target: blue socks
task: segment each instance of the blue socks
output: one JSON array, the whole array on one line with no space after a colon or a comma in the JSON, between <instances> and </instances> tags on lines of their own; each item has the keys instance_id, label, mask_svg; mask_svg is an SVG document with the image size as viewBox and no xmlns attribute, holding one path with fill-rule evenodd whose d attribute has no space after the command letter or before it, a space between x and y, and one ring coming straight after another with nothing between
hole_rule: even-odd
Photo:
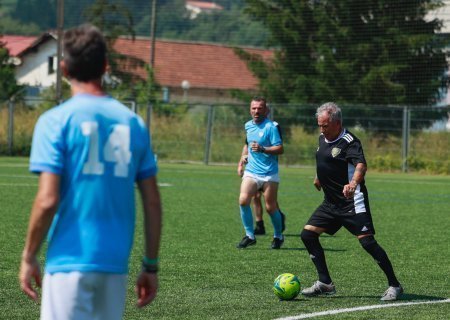
<instances>
[{"instance_id":1,"label":"blue socks","mask_svg":"<svg viewBox=\"0 0 450 320\"><path fill-rule=\"evenodd\" d=\"M253 220L252 211L250 205L244 206L240 205L240 213L242 222L247 236L252 239L255 239L254 233ZM281 226L280 228L281 231ZM280 224L281 225L281 221Z\"/></svg>"},{"instance_id":2,"label":"blue socks","mask_svg":"<svg viewBox=\"0 0 450 320\"><path fill-rule=\"evenodd\" d=\"M274 213L270 215L271 220L274 228L274 237L279 239L283 239L282 234L282 218L279 210L277 209Z\"/></svg>"}]
</instances>

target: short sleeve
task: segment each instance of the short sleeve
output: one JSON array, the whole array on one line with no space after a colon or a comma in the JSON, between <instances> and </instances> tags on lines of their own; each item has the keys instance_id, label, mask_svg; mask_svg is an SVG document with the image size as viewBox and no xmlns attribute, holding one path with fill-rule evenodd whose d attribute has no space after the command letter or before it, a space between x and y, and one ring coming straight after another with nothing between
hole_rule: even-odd
<instances>
[{"instance_id":1,"label":"short sleeve","mask_svg":"<svg viewBox=\"0 0 450 320\"><path fill-rule=\"evenodd\" d=\"M270 142L272 146L277 146L282 144L282 142L280 134L278 129L276 126L272 126L270 130Z\"/></svg>"},{"instance_id":2,"label":"short sleeve","mask_svg":"<svg viewBox=\"0 0 450 320\"><path fill-rule=\"evenodd\" d=\"M34 130L32 141L32 144L30 160L30 171L34 173L49 172L47 173L61 174L64 167L64 145L62 124L52 113L45 113L39 118Z\"/></svg>"},{"instance_id":3,"label":"short sleeve","mask_svg":"<svg viewBox=\"0 0 450 320\"><path fill-rule=\"evenodd\" d=\"M360 141L358 140L354 140L349 145L347 150L346 157L347 161L351 163L355 166L359 163L363 163L366 164L366 161L364 155L363 149Z\"/></svg>"}]
</instances>

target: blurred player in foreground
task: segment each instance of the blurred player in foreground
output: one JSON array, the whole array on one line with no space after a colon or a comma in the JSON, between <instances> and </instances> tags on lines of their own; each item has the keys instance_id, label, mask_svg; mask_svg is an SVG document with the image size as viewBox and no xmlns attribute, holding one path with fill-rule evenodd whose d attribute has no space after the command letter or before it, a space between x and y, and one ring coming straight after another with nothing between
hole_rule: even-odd
<instances>
[{"instance_id":1,"label":"blurred player in foreground","mask_svg":"<svg viewBox=\"0 0 450 320\"><path fill-rule=\"evenodd\" d=\"M128 263L134 235L135 221L134 187L136 182L143 202L145 243L142 269L136 281L137 306L142 307L150 303L156 296L158 285L157 271L161 226L161 203L156 177L157 169L148 131L142 119L104 92L101 83L107 65L106 56L106 42L100 31L92 25L83 25L66 31L63 39L64 59L61 64L63 74L71 82L72 98L42 115L37 122L34 132L30 162L30 171L39 174L39 185L32 209L19 275L22 290L34 300L38 300L38 294L31 281L41 286L41 275L37 255L44 238L48 232L48 246L42 294L41 319L121 319L124 311L127 286Z\"/></svg>"},{"instance_id":2,"label":"blurred player in foreground","mask_svg":"<svg viewBox=\"0 0 450 320\"><path fill-rule=\"evenodd\" d=\"M369 206L368 192L365 183L364 177L367 170L366 162L360 140L342 126L342 116L341 109L334 103L330 102L324 104L317 109L316 117L321 134L319 138L319 146L316 153L316 177L313 184L319 191L323 189L325 199L312 215L306 224L301 234L301 238L317 270L319 278L312 286L303 290L302 295L313 296L324 294L334 294L336 291L328 270L323 249L319 241L319 236L323 233L334 234L343 226L358 238L361 245L374 259L387 277L389 286L380 299L384 301L396 300L403 293L403 289L396 277L391 263L385 251L377 242L374 237L375 233Z\"/></svg>"}]
</instances>

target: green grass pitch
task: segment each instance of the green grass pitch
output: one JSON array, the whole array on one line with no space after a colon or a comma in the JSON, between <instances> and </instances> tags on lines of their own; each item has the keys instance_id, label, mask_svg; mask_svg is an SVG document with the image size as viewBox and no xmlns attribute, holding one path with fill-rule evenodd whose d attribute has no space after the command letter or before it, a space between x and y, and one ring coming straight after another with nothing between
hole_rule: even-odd
<instances>
[{"instance_id":1,"label":"green grass pitch","mask_svg":"<svg viewBox=\"0 0 450 320\"><path fill-rule=\"evenodd\" d=\"M383 304L378 300L387 286L384 274L360 246L357 240L344 229L333 236L322 236L330 271L337 288L337 294L331 297L305 298L300 296L294 301L278 301L272 292L273 281L277 275L287 272L299 275L302 287L311 285L316 279L316 273L298 234L311 213L322 199L322 194L314 189L312 182L315 171L311 168L280 168L281 181L279 195L280 206L287 216L286 240L282 250L270 250L271 235L258 236L256 246L240 251L234 247L243 235L237 201L240 182L235 166L209 166L161 163L158 177L164 206L164 223L161 253L160 290L154 303L141 311L136 308L133 288L142 253L142 212L138 210L138 221L135 244L130 263L129 289L124 319L272 319L330 310ZM405 294L399 302L415 302L450 298L450 259L449 255L450 225L450 177L375 173L368 169L367 181L378 242L385 248L405 289ZM0 158L0 248L0 319L39 319L39 306L20 292L17 274L32 201L37 188L37 177L28 173L26 158ZM387 308L325 316L319 319L449 319L450 303L439 303ZM270 220L265 213L266 229L271 232Z\"/></svg>"}]
</instances>

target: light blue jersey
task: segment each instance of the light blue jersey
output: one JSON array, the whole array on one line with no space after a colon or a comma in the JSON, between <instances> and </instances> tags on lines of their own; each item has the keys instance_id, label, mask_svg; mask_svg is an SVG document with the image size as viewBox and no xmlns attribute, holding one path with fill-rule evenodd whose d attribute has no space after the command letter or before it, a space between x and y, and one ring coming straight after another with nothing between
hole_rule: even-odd
<instances>
[{"instance_id":1,"label":"light blue jersey","mask_svg":"<svg viewBox=\"0 0 450 320\"><path fill-rule=\"evenodd\" d=\"M262 176L274 175L278 173L278 156L259 152L253 152L251 148L252 143L255 141L260 145L264 147L268 147L281 145L282 142L279 131L273 122L266 118L262 123L256 124L252 120L245 123L245 128L247 136L248 148L248 163L246 166L245 171Z\"/></svg>"},{"instance_id":2,"label":"light blue jersey","mask_svg":"<svg viewBox=\"0 0 450 320\"><path fill-rule=\"evenodd\" d=\"M34 130L30 163L30 171L37 173L46 172L60 175L61 179L59 208L54 218L48 237L49 241L46 264L46 272L50 273L70 271L124 273L128 273L128 260L132 246L135 224L135 204L134 187L135 181L155 176L157 169L148 131L141 118L111 97L81 94L46 112L39 119Z\"/></svg>"}]
</instances>

